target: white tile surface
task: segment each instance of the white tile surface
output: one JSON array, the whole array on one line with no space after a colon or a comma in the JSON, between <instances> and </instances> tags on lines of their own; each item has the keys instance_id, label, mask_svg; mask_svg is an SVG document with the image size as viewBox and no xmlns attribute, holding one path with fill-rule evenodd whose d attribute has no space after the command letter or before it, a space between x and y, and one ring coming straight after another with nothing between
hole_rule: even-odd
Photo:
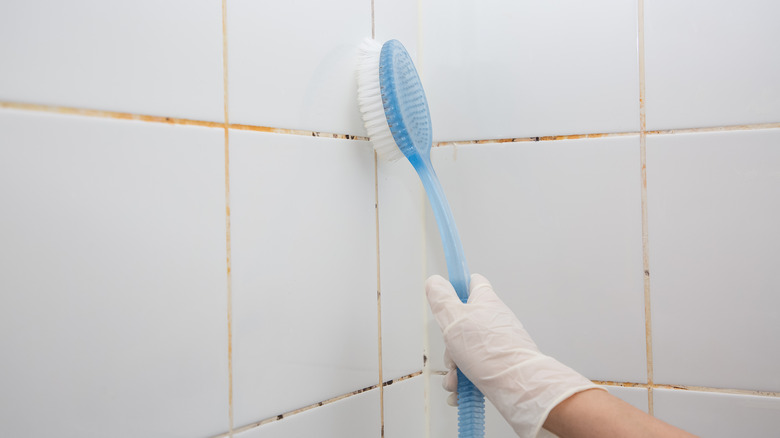
<instances>
[{"instance_id":1,"label":"white tile surface","mask_svg":"<svg viewBox=\"0 0 780 438\"><path fill-rule=\"evenodd\" d=\"M423 80L432 114L434 138L438 140L503 138L600 132L637 131L639 118L637 42L637 6L635 1L605 0L582 2L574 0L551 2L462 1L433 0L422 3L422 60Z\"/></svg>"},{"instance_id":2,"label":"white tile surface","mask_svg":"<svg viewBox=\"0 0 780 438\"><path fill-rule=\"evenodd\" d=\"M0 58L4 67L0 70L0 100L35 103L218 121L223 121L222 27L220 2L203 0L145 0L126 2L32 0L21 2L4 2L0 7Z\"/></svg>"},{"instance_id":3,"label":"white tile surface","mask_svg":"<svg viewBox=\"0 0 780 438\"><path fill-rule=\"evenodd\" d=\"M104 430L116 437L179 437L208 436L225 431L228 425L227 311L225 249L224 138L220 130L0 110L0 291L0 346L3 358L0 368L0 436L89 436Z\"/></svg>"},{"instance_id":4,"label":"white tile surface","mask_svg":"<svg viewBox=\"0 0 780 438\"><path fill-rule=\"evenodd\" d=\"M647 139L647 159L649 236L655 380L659 383L780 391L780 376L777 372L780 350L768 346L780 337L780 297L777 293L776 268L780 261L777 249L780 239L775 227L780 220L780 148L780 129L758 131L652 136Z\"/></svg>"},{"instance_id":5,"label":"white tile surface","mask_svg":"<svg viewBox=\"0 0 780 438\"><path fill-rule=\"evenodd\" d=\"M357 103L356 77L355 73L357 48L364 38L371 36L371 3L363 0L342 0L326 2L259 2L252 0L231 0L228 5L229 101L230 121L236 123L361 135L365 134Z\"/></svg>"},{"instance_id":6,"label":"white tile surface","mask_svg":"<svg viewBox=\"0 0 780 438\"><path fill-rule=\"evenodd\" d=\"M418 53L417 46L420 35L420 24L419 0L373 0L374 9L375 37L378 41L383 42L392 39L397 39L402 43L416 64L416 68L419 70L421 66L417 57Z\"/></svg>"},{"instance_id":7,"label":"white tile surface","mask_svg":"<svg viewBox=\"0 0 780 438\"><path fill-rule=\"evenodd\" d=\"M729 125L780 121L780 89L777 85L777 78L780 74L780 58L770 55L776 52L776 42L780 37L780 30L775 19L780 13L780 6L775 2L752 0L737 3L723 0L711 1L689 1L662 0L644 2L647 129L658 129Z\"/></svg>"},{"instance_id":8,"label":"white tile surface","mask_svg":"<svg viewBox=\"0 0 780 438\"><path fill-rule=\"evenodd\" d=\"M312 437L374 437L379 438L381 433L379 390L375 389L339 401L296 414L278 421L272 422L236 435L236 438L289 438Z\"/></svg>"},{"instance_id":9,"label":"white tile surface","mask_svg":"<svg viewBox=\"0 0 780 438\"><path fill-rule=\"evenodd\" d=\"M234 330L233 337L234 397L235 423L237 427L378 383L378 351L375 193L373 151L367 142L240 131L230 131L231 214Z\"/></svg>"},{"instance_id":10,"label":"white tile surface","mask_svg":"<svg viewBox=\"0 0 780 438\"><path fill-rule=\"evenodd\" d=\"M384 438L424 437L426 425L425 394L424 380L423 376L417 376L410 379L394 383L384 388Z\"/></svg>"},{"instance_id":11,"label":"white tile surface","mask_svg":"<svg viewBox=\"0 0 780 438\"><path fill-rule=\"evenodd\" d=\"M611 394L617 397L639 409L645 412L648 412L648 390L645 388L609 386L601 386L604 388Z\"/></svg>"},{"instance_id":12,"label":"white tile surface","mask_svg":"<svg viewBox=\"0 0 780 438\"><path fill-rule=\"evenodd\" d=\"M654 393L654 415L660 419L696 435L709 438L752 437L765 437L776 436L780 425L780 398L674 390L656 389Z\"/></svg>"},{"instance_id":13,"label":"white tile surface","mask_svg":"<svg viewBox=\"0 0 780 438\"><path fill-rule=\"evenodd\" d=\"M423 320L425 309L424 285L425 275L424 267L423 206L423 189L411 164L405 159L391 163L380 160L378 164L380 267L382 294L382 329L383 379L387 380L420 371L423 366L423 351L424 331Z\"/></svg>"},{"instance_id":14,"label":"white tile surface","mask_svg":"<svg viewBox=\"0 0 780 438\"><path fill-rule=\"evenodd\" d=\"M471 272L485 275L505 302L513 309L543 352L556 358L592 379L617 381L644 382L646 378L645 339L641 235L640 170L637 137L626 137L435 148L434 162L452 206ZM430 273L447 273L432 212L428 213L427 236ZM442 367L440 330L430 318L431 357L434 369Z\"/></svg>"}]
</instances>

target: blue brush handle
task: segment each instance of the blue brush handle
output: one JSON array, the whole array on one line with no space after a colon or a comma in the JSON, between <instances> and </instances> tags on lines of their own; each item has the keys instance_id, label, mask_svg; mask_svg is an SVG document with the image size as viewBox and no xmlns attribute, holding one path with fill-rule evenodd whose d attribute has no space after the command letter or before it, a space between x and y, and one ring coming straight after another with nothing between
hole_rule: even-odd
<instances>
[{"instance_id":1,"label":"blue brush handle","mask_svg":"<svg viewBox=\"0 0 780 438\"><path fill-rule=\"evenodd\" d=\"M449 278L460 300L464 303L468 301L470 277L462 245L452 213L428 155L416 154L408 157L418 174L424 187L437 222L445 255ZM460 438L484 438L484 397L474 384L469 380L458 369L458 425Z\"/></svg>"}]
</instances>

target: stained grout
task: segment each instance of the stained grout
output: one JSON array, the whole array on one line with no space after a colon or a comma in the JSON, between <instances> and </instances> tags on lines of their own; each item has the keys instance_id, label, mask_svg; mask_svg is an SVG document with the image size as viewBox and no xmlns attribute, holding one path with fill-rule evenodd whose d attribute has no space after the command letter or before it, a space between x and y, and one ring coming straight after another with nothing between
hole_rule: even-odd
<instances>
[{"instance_id":1,"label":"stained grout","mask_svg":"<svg viewBox=\"0 0 780 438\"><path fill-rule=\"evenodd\" d=\"M383 383L383 352L382 348L383 344L382 338L381 295L382 297L381 283L380 245L379 201L379 192L378 187L379 183L378 172L378 155L376 151L373 152L374 160L374 180L375 212L376 253L377 285L377 322L378 344L378 381ZM380 437L384 437L384 390L383 385L379 387L380 409Z\"/></svg>"},{"instance_id":2,"label":"stained grout","mask_svg":"<svg viewBox=\"0 0 780 438\"><path fill-rule=\"evenodd\" d=\"M57 114L136 121L224 129L226 125L229 129L278 134L363 141L369 141L369 137L347 134L243 124L207 121L201 120L110 111L14 102L0 102L0 108L36 112L55 113ZM549 142L562 140L585 139L636 136L641 136L643 131L628 131L624 132L575 134L489 139L445 141L435 142L432 147L493 144L500 143ZM645 136L649 136L694 133L744 131L768 129L780 129L780 122L717 126L709 127L697 127L644 131Z\"/></svg>"},{"instance_id":3,"label":"stained grout","mask_svg":"<svg viewBox=\"0 0 780 438\"><path fill-rule=\"evenodd\" d=\"M286 412L233 429L233 434L239 434L255 428L291 417L291 416L340 401L356 395L362 394L369 391L385 387L420 376L424 373L420 370L410 374L386 381L381 384L377 384L369 386L325 400L315 403L290 411ZM223 433L210 438L226 438L230 436L228 433Z\"/></svg>"},{"instance_id":4,"label":"stained grout","mask_svg":"<svg viewBox=\"0 0 780 438\"><path fill-rule=\"evenodd\" d=\"M646 92L645 69L644 24L644 0L638 0L637 5L637 40L639 83L640 165L641 191L641 228L642 238L643 282L644 313L645 325L646 377L649 385L647 394L648 400L648 413L654 416L654 396L653 392L654 376L652 331L651 296L650 282L648 216L646 155L646 140L647 136L646 121Z\"/></svg>"},{"instance_id":5,"label":"stained grout","mask_svg":"<svg viewBox=\"0 0 780 438\"><path fill-rule=\"evenodd\" d=\"M228 64L227 19L227 0L222 0L221 6L222 22L223 101L223 111L224 121L223 125L224 135L225 183L226 242L226 293L227 297L228 365L228 386L229 420L228 436L232 437L234 432L233 375L232 334L233 330L232 295L232 262L231 239L230 195L229 152L229 107Z\"/></svg>"}]
</instances>

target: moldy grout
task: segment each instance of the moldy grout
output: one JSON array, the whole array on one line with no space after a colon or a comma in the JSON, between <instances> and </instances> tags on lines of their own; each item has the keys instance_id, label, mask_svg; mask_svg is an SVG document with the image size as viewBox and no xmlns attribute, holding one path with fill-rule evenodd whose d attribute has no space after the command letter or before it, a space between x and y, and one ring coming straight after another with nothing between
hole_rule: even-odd
<instances>
[{"instance_id":1,"label":"moldy grout","mask_svg":"<svg viewBox=\"0 0 780 438\"><path fill-rule=\"evenodd\" d=\"M424 373L420 370L410 374L386 381L381 384L377 384L358 389L326 400L321 401L290 411L286 412L258 421L234 429L232 433L239 434L261 426L288 418L297 414L334 403L348 398L357 395L374 390L385 387L420 376ZM210 438L227 438L231 435L227 433L223 433Z\"/></svg>"},{"instance_id":2,"label":"moldy grout","mask_svg":"<svg viewBox=\"0 0 780 438\"><path fill-rule=\"evenodd\" d=\"M88 117L104 118L176 125L195 126L224 129L226 125L230 129L279 134L363 141L369 141L368 137L357 135L255 125L207 121L201 120L100 110L16 102L0 102L0 108L16 110ZM432 147L510 143L539 142L549 142L565 140L603 138L633 136L642 136L642 131L621 132L555 135L490 139L442 141L433 143ZM645 131L646 136L698 133L745 131L769 129L780 129L780 122L765 123L681 128Z\"/></svg>"}]
</instances>

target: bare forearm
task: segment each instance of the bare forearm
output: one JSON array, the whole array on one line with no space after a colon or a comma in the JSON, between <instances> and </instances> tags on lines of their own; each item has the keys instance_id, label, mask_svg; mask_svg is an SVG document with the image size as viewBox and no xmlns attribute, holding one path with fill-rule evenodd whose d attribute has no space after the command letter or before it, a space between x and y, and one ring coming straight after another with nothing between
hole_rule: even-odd
<instances>
[{"instance_id":1,"label":"bare forearm","mask_svg":"<svg viewBox=\"0 0 780 438\"><path fill-rule=\"evenodd\" d=\"M596 389L578 393L562 402L553 408L544 424L544 428L563 438L610 438L614 437L649 438L690 438L695 436L657 419L621 400L605 391Z\"/></svg>"}]
</instances>

